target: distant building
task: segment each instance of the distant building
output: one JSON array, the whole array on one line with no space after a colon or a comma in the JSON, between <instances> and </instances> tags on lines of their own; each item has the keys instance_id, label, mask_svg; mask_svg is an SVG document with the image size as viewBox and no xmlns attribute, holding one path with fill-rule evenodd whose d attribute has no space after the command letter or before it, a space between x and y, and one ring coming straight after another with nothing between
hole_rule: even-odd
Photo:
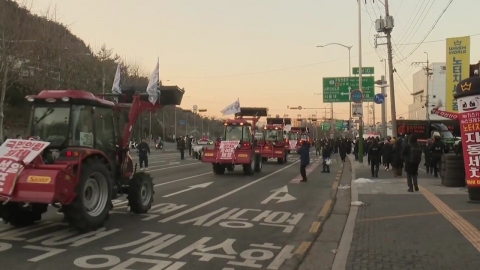
<instances>
[{"instance_id":1,"label":"distant building","mask_svg":"<svg viewBox=\"0 0 480 270\"><path fill-rule=\"evenodd\" d=\"M440 100L445 104L446 96L446 63L442 62L430 63L429 67L431 75L430 75L428 83L428 90L427 87L427 79L426 70L422 69L413 74L413 103L408 106L409 119L416 120L427 120L427 110L428 112L428 119L433 120L448 120L446 118L430 113L432 107ZM428 110L426 106L427 98L427 94L429 99Z\"/></svg>"}]
</instances>

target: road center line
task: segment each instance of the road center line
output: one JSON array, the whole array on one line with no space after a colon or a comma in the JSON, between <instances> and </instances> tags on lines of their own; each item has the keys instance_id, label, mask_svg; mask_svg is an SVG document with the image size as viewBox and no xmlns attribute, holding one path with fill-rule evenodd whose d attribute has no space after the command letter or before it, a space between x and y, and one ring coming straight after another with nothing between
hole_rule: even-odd
<instances>
[{"instance_id":1,"label":"road center line","mask_svg":"<svg viewBox=\"0 0 480 270\"><path fill-rule=\"evenodd\" d=\"M208 205L222 199L231 195L239 191L257 183L274 175L289 168L299 162L297 161L295 162L269 174L256 180L242 186L236 189L222 195L218 197L212 199L208 201L186 210L169 217L159 221L159 222L164 223L185 215Z\"/></svg>"},{"instance_id":2,"label":"road center line","mask_svg":"<svg viewBox=\"0 0 480 270\"><path fill-rule=\"evenodd\" d=\"M202 164L204 163L198 162L200 163L192 162L194 163L185 164L176 166L172 166L164 168L157 169L151 170L147 171L149 172L152 172L165 170L175 168L181 167L195 165Z\"/></svg>"}]
</instances>

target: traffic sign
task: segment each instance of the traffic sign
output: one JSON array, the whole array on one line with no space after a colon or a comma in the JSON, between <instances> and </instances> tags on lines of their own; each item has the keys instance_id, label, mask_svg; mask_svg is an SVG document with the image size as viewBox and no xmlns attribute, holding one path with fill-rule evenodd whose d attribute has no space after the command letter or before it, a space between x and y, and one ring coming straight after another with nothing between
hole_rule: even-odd
<instances>
[{"instance_id":1,"label":"traffic sign","mask_svg":"<svg viewBox=\"0 0 480 270\"><path fill-rule=\"evenodd\" d=\"M181 125L185 125L185 120L179 120L179 124Z\"/></svg>"},{"instance_id":2,"label":"traffic sign","mask_svg":"<svg viewBox=\"0 0 480 270\"><path fill-rule=\"evenodd\" d=\"M380 94L376 94L374 97L374 101L376 104L380 104L384 103L384 100L385 98L383 94L379 93Z\"/></svg>"},{"instance_id":3,"label":"traffic sign","mask_svg":"<svg viewBox=\"0 0 480 270\"><path fill-rule=\"evenodd\" d=\"M302 110L302 106L298 106L298 110Z\"/></svg>"},{"instance_id":4,"label":"traffic sign","mask_svg":"<svg viewBox=\"0 0 480 270\"><path fill-rule=\"evenodd\" d=\"M338 102L350 102L350 92L355 89L359 89L359 77L335 77L331 78L323 78L323 103ZM373 76L369 77L362 77L362 82L363 102L373 102L374 94L374 77Z\"/></svg>"},{"instance_id":5,"label":"traffic sign","mask_svg":"<svg viewBox=\"0 0 480 270\"><path fill-rule=\"evenodd\" d=\"M352 117L363 117L363 108L361 103L352 103Z\"/></svg>"},{"instance_id":6,"label":"traffic sign","mask_svg":"<svg viewBox=\"0 0 480 270\"><path fill-rule=\"evenodd\" d=\"M198 107L199 106L195 105L193 107L193 112L196 113L197 113Z\"/></svg>"},{"instance_id":7,"label":"traffic sign","mask_svg":"<svg viewBox=\"0 0 480 270\"><path fill-rule=\"evenodd\" d=\"M350 97L351 95L351 98L352 102L357 103L361 103L362 101L362 92L361 94L360 90L357 89L352 91Z\"/></svg>"},{"instance_id":8,"label":"traffic sign","mask_svg":"<svg viewBox=\"0 0 480 270\"><path fill-rule=\"evenodd\" d=\"M363 74L367 75L371 75L374 74L374 67L362 67L362 76ZM359 69L358 67L354 67L353 69L352 67L352 72L354 75L358 75L359 73Z\"/></svg>"}]
</instances>

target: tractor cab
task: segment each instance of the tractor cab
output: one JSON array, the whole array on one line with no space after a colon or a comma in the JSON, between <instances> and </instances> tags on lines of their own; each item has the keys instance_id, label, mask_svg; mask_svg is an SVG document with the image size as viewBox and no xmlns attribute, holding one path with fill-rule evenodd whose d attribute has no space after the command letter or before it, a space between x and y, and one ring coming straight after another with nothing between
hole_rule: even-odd
<instances>
[{"instance_id":1,"label":"tractor cab","mask_svg":"<svg viewBox=\"0 0 480 270\"><path fill-rule=\"evenodd\" d=\"M296 148L299 148L302 144L305 141L309 143L311 143L311 139L307 131L307 128L303 127L292 127L290 132L289 135L289 140L292 141L296 141Z\"/></svg>"},{"instance_id":2,"label":"tractor cab","mask_svg":"<svg viewBox=\"0 0 480 270\"><path fill-rule=\"evenodd\" d=\"M221 136L221 141L216 141L215 147L219 147L222 141L240 141L241 148L250 148L253 143L252 128L252 124L247 121L243 119L234 119L232 120L227 120L224 124L224 130L222 138Z\"/></svg>"},{"instance_id":3,"label":"tractor cab","mask_svg":"<svg viewBox=\"0 0 480 270\"><path fill-rule=\"evenodd\" d=\"M29 128L30 138L37 140L49 142L49 146L44 150L44 163L51 163L60 156L64 156L68 158L77 153L76 158L78 158L78 152L62 151L68 148L88 148L97 149L105 153L116 150L116 139L118 135L113 116L113 111L114 103L100 98L95 97L92 93L82 91L70 90L61 91L59 90L45 90L37 95L27 96L27 101L32 102L32 106Z\"/></svg>"},{"instance_id":4,"label":"tractor cab","mask_svg":"<svg viewBox=\"0 0 480 270\"><path fill-rule=\"evenodd\" d=\"M274 146L283 147L287 144L289 140L284 135L285 126L291 124L291 119L287 118L267 118L267 125L265 125L263 129L264 135L264 140L259 144L267 146Z\"/></svg>"}]
</instances>

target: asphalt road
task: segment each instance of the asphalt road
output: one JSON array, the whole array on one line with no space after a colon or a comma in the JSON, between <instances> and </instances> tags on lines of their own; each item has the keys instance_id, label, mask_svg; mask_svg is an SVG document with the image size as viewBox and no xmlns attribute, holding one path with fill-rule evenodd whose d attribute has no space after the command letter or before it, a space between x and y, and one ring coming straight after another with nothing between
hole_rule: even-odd
<instances>
[{"instance_id":1,"label":"asphalt road","mask_svg":"<svg viewBox=\"0 0 480 270\"><path fill-rule=\"evenodd\" d=\"M174 270L178 269L209 270L270 269L295 269L302 259L307 248L302 243L312 240L316 234L312 232L312 224L318 220L318 214L330 197L331 186L340 167L335 159L331 167L332 174L320 174L319 160L313 154L308 183L299 183L299 164L297 155L290 155L288 163L280 165L272 161L264 165L262 172L249 176L244 176L241 167L222 176L212 175L211 164L204 164L190 158L181 161L178 153L163 153L155 150L150 157L150 173L153 177L156 191L154 205L149 214L135 215L128 212L124 196L114 202L115 207L106 226L98 231L81 235L62 223L63 215L57 214L56 209L50 209L38 225L20 229L16 229L7 225L0 225L0 269L44 270L57 269L110 269L114 270L131 269Z\"/></svg>"}]
</instances>

